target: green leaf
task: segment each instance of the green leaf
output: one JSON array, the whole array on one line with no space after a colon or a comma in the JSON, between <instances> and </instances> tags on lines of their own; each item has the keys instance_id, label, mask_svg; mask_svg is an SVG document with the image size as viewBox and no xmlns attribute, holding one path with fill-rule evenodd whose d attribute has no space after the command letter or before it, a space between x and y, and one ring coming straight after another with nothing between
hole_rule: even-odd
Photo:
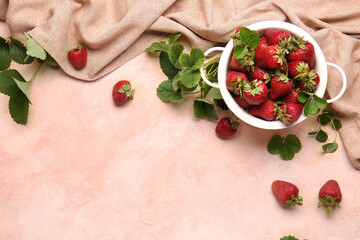
<instances>
[{"instance_id":1,"label":"green leaf","mask_svg":"<svg viewBox=\"0 0 360 240\"><path fill-rule=\"evenodd\" d=\"M211 88L208 93L210 95L208 96L214 99L223 99L221 94L220 89L216 88Z\"/></svg>"},{"instance_id":2,"label":"green leaf","mask_svg":"<svg viewBox=\"0 0 360 240\"><path fill-rule=\"evenodd\" d=\"M199 118L204 116L208 118L213 120L217 120L218 118L217 114L214 107L214 104L208 100L204 98L199 98L201 97L194 99L193 109L195 117Z\"/></svg>"},{"instance_id":3,"label":"green leaf","mask_svg":"<svg viewBox=\"0 0 360 240\"><path fill-rule=\"evenodd\" d=\"M335 142L331 143L329 143L322 146L323 151L327 153L332 153L336 151L338 147L338 144Z\"/></svg>"},{"instance_id":4,"label":"green leaf","mask_svg":"<svg viewBox=\"0 0 360 240\"><path fill-rule=\"evenodd\" d=\"M280 146L280 154L283 160L292 160L295 154L295 152L291 144L290 144L286 142L285 142L281 145Z\"/></svg>"},{"instance_id":5,"label":"green leaf","mask_svg":"<svg viewBox=\"0 0 360 240\"><path fill-rule=\"evenodd\" d=\"M321 130L317 133L316 138L316 139L318 142L322 142L322 143L327 141L328 137L328 135L325 131Z\"/></svg>"},{"instance_id":6,"label":"green leaf","mask_svg":"<svg viewBox=\"0 0 360 240\"><path fill-rule=\"evenodd\" d=\"M1 37L0 38L0 71L6 70L10 65L11 64L11 60L9 47L5 39Z\"/></svg>"},{"instance_id":7,"label":"green leaf","mask_svg":"<svg viewBox=\"0 0 360 240\"><path fill-rule=\"evenodd\" d=\"M169 59L168 53L163 51L163 52L160 53L160 58L159 56L160 61L160 65L163 72L169 79L173 79L179 71L178 69L174 67L174 66Z\"/></svg>"},{"instance_id":8,"label":"green leaf","mask_svg":"<svg viewBox=\"0 0 360 240\"><path fill-rule=\"evenodd\" d=\"M229 109L227 105L223 99L214 99L214 101L219 108L222 108L220 109L227 111L225 110L229 110Z\"/></svg>"},{"instance_id":9,"label":"green leaf","mask_svg":"<svg viewBox=\"0 0 360 240\"><path fill-rule=\"evenodd\" d=\"M26 48L27 50L26 54L33 57L43 60L45 60L46 56L46 53L44 49L32 38L29 34L25 32L24 34L25 34L28 40L27 39L27 44Z\"/></svg>"},{"instance_id":10,"label":"green leaf","mask_svg":"<svg viewBox=\"0 0 360 240\"><path fill-rule=\"evenodd\" d=\"M310 93L303 91L302 91L297 94L297 98L299 102L304 103L309 99L310 95Z\"/></svg>"},{"instance_id":11,"label":"green leaf","mask_svg":"<svg viewBox=\"0 0 360 240\"><path fill-rule=\"evenodd\" d=\"M337 130L341 129L342 125L341 121L337 119L334 119L332 123L334 130Z\"/></svg>"},{"instance_id":12,"label":"green leaf","mask_svg":"<svg viewBox=\"0 0 360 240\"><path fill-rule=\"evenodd\" d=\"M60 67L59 65L51 55L47 53L45 61L49 66L56 69Z\"/></svg>"},{"instance_id":13,"label":"green leaf","mask_svg":"<svg viewBox=\"0 0 360 240\"><path fill-rule=\"evenodd\" d=\"M205 56L202 50L198 48L192 48L190 54L182 53L180 56L179 61L182 66L186 68L191 68L192 70L196 70L200 68L204 63L205 59Z\"/></svg>"},{"instance_id":14,"label":"green leaf","mask_svg":"<svg viewBox=\"0 0 360 240\"><path fill-rule=\"evenodd\" d=\"M335 114L332 110L328 109L323 109L322 112L322 114L329 116L331 118L333 118Z\"/></svg>"},{"instance_id":15,"label":"green leaf","mask_svg":"<svg viewBox=\"0 0 360 240\"><path fill-rule=\"evenodd\" d=\"M182 68L183 67L179 64L178 63L180 55L182 54L184 50L184 46L181 44L174 44L170 49L168 54L170 62L176 67L181 70Z\"/></svg>"},{"instance_id":16,"label":"green leaf","mask_svg":"<svg viewBox=\"0 0 360 240\"><path fill-rule=\"evenodd\" d=\"M325 125L329 123L330 121L331 123L332 118L331 116L323 113L319 115L318 118L319 121L321 125Z\"/></svg>"},{"instance_id":17,"label":"green leaf","mask_svg":"<svg viewBox=\"0 0 360 240\"><path fill-rule=\"evenodd\" d=\"M9 105L9 109L11 116L16 123L25 125L27 123L28 117L29 105L29 101L25 95L23 94L18 94L10 97Z\"/></svg>"},{"instance_id":18,"label":"green leaf","mask_svg":"<svg viewBox=\"0 0 360 240\"><path fill-rule=\"evenodd\" d=\"M179 91L175 91L173 88L171 80L167 80L165 81L164 81L158 86L157 91L157 95L161 100L165 102L169 101L174 103L179 102L181 101L183 97L181 93Z\"/></svg>"},{"instance_id":19,"label":"green leaf","mask_svg":"<svg viewBox=\"0 0 360 240\"><path fill-rule=\"evenodd\" d=\"M325 99L321 98L318 96L314 94L313 97L315 103L317 108L320 109L322 109L326 107L327 105L327 101Z\"/></svg>"},{"instance_id":20,"label":"green leaf","mask_svg":"<svg viewBox=\"0 0 360 240\"><path fill-rule=\"evenodd\" d=\"M240 31L240 35L241 39L243 45L247 45L249 48L254 49L258 47L259 43L259 41L260 37L258 32L253 30L251 30L245 27L241 27Z\"/></svg>"},{"instance_id":21,"label":"green leaf","mask_svg":"<svg viewBox=\"0 0 360 240\"><path fill-rule=\"evenodd\" d=\"M180 77L180 73L179 73L171 80L173 89L174 91L178 91L180 86L182 85Z\"/></svg>"},{"instance_id":22,"label":"green leaf","mask_svg":"<svg viewBox=\"0 0 360 240\"><path fill-rule=\"evenodd\" d=\"M180 77L181 81L186 88L191 88L196 87L199 82L201 78L201 74L199 70L193 70L190 68L189 67L185 67L180 73Z\"/></svg>"},{"instance_id":23,"label":"green leaf","mask_svg":"<svg viewBox=\"0 0 360 240\"><path fill-rule=\"evenodd\" d=\"M321 129L316 129L316 130L309 132L308 135L313 135L317 134L320 130Z\"/></svg>"},{"instance_id":24,"label":"green leaf","mask_svg":"<svg viewBox=\"0 0 360 240\"><path fill-rule=\"evenodd\" d=\"M170 49L170 45L163 41L159 41L161 42L156 42L151 45L151 46L146 49L149 52L164 52L168 53Z\"/></svg>"},{"instance_id":25,"label":"green leaf","mask_svg":"<svg viewBox=\"0 0 360 240\"><path fill-rule=\"evenodd\" d=\"M22 82L26 82L25 80L17 70L13 69L9 69L0 73L0 92L4 94L9 96L13 96L19 94L21 91L18 86L14 79L18 79L17 80Z\"/></svg>"},{"instance_id":26,"label":"green leaf","mask_svg":"<svg viewBox=\"0 0 360 240\"><path fill-rule=\"evenodd\" d=\"M11 42L10 53L11 58L16 62L20 64L29 64L33 62L34 58L30 56L28 58L28 55L26 53L26 48L23 43L13 38L11 38ZM26 59L26 63L25 61Z\"/></svg>"},{"instance_id":27,"label":"green leaf","mask_svg":"<svg viewBox=\"0 0 360 240\"><path fill-rule=\"evenodd\" d=\"M30 82L25 82L20 80L14 79L15 82L18 87L25 96L26 96L30 103L31 103L30 98L29 88L31 84Z\"/></svg>"},{"instance_id":28,"label":"green leaf","mask_svg":"<svg viewBox=\"0 0 360 240\"><path fill-rule=\"evenodd\" d=\"M283 142L283 138L280 135L276 134L278 135L274 135L270 140L267 146L267 149L270 154L279 154L280 152L280 146L281 146Z\"/></svg>"},{"instance_id":29,"label":"green leaf","mask_svg":"<svg viewBox=\"0 0 360 240\"><path fill-rule=\"evenodd\" d=\"M316 104L314 99L312 98L310 98L306 103L304 107L304 115L307 116L313 116L317 114L319 110Z\"/></svg>"},{"instance_id":30,"label":"green leaf","mask_svg":"<svg viewBox=\"0 0 360 240\"><path fill-rule=\"evenodd\" d=\"M236 61L237 60L243 59L248 52L249 52L247 48L241 45L238 45L234 47L233 53L235 57Z\"/></svg>"},{"instance_id":31,"label":"green leaf","mask_svg":"<svg viewBox=\"0 0 360 240\"><path fill-rule=\"evenodd\" d=\"M295 135L293 134L289 134L285 139L284 143L290 144L288 145L291 146L295 152L296 153L298 153L301 149L301 145L302 147L300 139Z\"/></svg>"},{"instance_id":32,"label":"green leaf","mask_svg":"<svg viewBox=\"0 0 360 240\"><path fill-rule=\"evenodd\" d=\"M280 239L281 240L299 240L299 239L293 236L289 235L290 236L285 236Z\"/></svg>"},{"instance_id":33,"label":"green leaf","mask_svg":"<svg viewBox=\"0 0 360 240\"><path fill-rule=\"evenodd\" d=\"M170 37L169 41L169 45L172 45L181 35L181 33L178 33L176 34L171 37Z\"/></svg>"}]
</instances>

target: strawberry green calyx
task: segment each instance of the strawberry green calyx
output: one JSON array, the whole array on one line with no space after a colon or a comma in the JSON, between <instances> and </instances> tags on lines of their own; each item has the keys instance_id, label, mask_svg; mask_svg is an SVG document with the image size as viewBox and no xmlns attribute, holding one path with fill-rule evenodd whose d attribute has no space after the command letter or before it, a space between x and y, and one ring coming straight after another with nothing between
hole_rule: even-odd
<instances>
[{"instance_id":1,"label":"strawberry green calyx","mask_svg":"<svg viewBox=\"0 0 360 240\"><path fill-rule=\"evenodd\" d=\"M131 85L129 84L124 84L121 89L118 90L119 93L126 93L126 99L128 98L132 98L134 97L135 89L131 89Z\"/></svg>"},{"instance_id":2,"label":"strawberry green calyx","mask_svg":"<svg viewBox=\"0 0 360 240\"><path fill-rule=\"evenodd\" d=\"M287 54L291 51L296 51L298 47L304 50L306 48L305 46L305 42L303 39L303 37L299 38L298 38L291 36L291 37L283 39L278 45L282 50L285 54Z\"/></svg>"},{"instance_id":3,"label":"strawberry green calyx","mask_svg":"<svg viewBox=\"0 0 360 240\"><path fill-rule=\"evenodd\" d=\"M285 62L285 54L286 54L283 50L282 48L278 47L275 52L275 55L272 57L278 59L278 63L281 65L283 65Z\"/></svg>"},{"instance_id":4,"label":"strawberry green calyx","mask_svg":"<svg viewBox=\"0 0 360 240\"><path fill-rule=\"evenodd\" d=\"M327 195L323 198L319 198L318 208L324 206L328 209L327 210L328 215L332 215L333 211L333 207L336 206L339 208L341 208L338 202L339 197L335 197L335 198L331 196Z\"/></svg>"},{"instance_id":5,"label":"strawberry green calyx","mask_svg":"<svg viewBox=\"0 0 360 240\"><path fill-rule=\"evenodd\" d=\"M69 52L72 52L76 50L80 50L84 47L82 45L78 45L77 47L70 50Z\"/></svg>"},{"instance_id":6,"label":"strawberry green calyx","mask_svg":"<svg viewBox=\"0 0 360 240\"><path fill-rule=\"evenodd\" d=\"M255 79L257 80L254 80L245 84L244 87L244 91L250 93L251 93L252 96L258 95L264 91L260 86L263 82L259 80Z\"/></svg>"},{"instance_id":7,"label":"strawberry green calyx","mask_svg":"<svg viewBox=\"0 0 360 240\"><path fill-rule=\"evenodd\" d=\"M302 81L306 80L312 76L311 70L309 73L309 66L308 64L304 62L300 62L298 66L296 68L297 73L298 71L298 75L293 79L298 80L302 80ZM315 75L314 79L316 77Z\"/></svg>"},{"instance_id":8,"label":"strawberry green calyx","mask_svg":"<svg viewBox=\"0 0 360 240\"><path fill-rule=\"evenodd\" d=\"M287 200L286 203L289 206L297 206L295 205L302 206L303 204L303 199L302 197L297 195L298 196L293 195L292 194L291 199Z\"/></svg>"}]
</instances>

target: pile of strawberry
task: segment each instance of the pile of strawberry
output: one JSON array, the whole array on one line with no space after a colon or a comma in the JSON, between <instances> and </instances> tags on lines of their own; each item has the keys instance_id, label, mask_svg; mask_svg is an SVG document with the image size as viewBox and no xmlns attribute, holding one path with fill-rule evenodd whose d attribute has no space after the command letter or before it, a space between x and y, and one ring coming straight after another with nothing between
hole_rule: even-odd
<instances>
[{"instance_id":1,"label":"pile of strawberry","mask_svg":"<svg viewBox=\"0 0 360 240\"><path fill-rule=\"evenodd\" d=\"M226 85L238 104L252 115L269 121L280 120L286 125L290 125L297 121L303 110L303 103L298 102L297 95L300 91L314 92L318 85L320 80L319 75L314 71L315 59L315 54L314 47L309 41L305 41L302 37L298 37L285 30L274 28L265 29L262 35L245 27L241 27L236 30L233 36L234 42L234 48L230 63L226 81Z\"/></svg>"}]
</instances>

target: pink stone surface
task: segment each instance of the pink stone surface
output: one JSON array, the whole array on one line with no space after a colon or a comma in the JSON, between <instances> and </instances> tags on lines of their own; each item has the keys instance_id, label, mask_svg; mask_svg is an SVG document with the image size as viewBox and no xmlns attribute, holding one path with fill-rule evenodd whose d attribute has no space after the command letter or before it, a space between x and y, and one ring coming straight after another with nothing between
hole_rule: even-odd
<instances>
[{"instance_id":1,"label":"pink stone surface","mask_svg":"<svg viewBox=\"0 0 360 240\"><path fill-rule=\"evenodd\" d=\"M144 53L98 81L88 83L72 79L61 71L43 67L31 87L31 101L28 124L24 126L14 123L8 112L8 97L0 94L0 240L147 240L240 240L275 240L290 234L302 239L321 240L360 240L360 173L352 167L339 137L339 150L333 154L322 154L321 145L306 133L317 128L316 119L309 119L287 130L269 131L258 129L242 123L233 139L223 140L216 137L215 132L216 121L194 118L192 110L192 101L195 96L187 96L183 102L176 104L162 103L155 94L159 83L166 79L160 69L157 56ZM283 161L276 155L270 155L265 148L273 134L296 134L302 141L302 149L292 161ZM297 185L304 200L304 206L285 210L276 201L271 191L272 182L278 179L289 181ZM343 193L342 209L336 209L331 217L327 216L326 210L317 208L318 190L329 179L338 180ZM134 100L121 107L114 106L111 95L112 86L120 79L129 79L136 90ZM30 66L13 65L29 80L36 67L35 63ZM1 37L9 34L5 23L1 22L0 28ZM230 115L230 112L220 112L220 116ZM331 129L326 128L331 135L330 140L334 138Z\"/></svg>"}]
</instances>

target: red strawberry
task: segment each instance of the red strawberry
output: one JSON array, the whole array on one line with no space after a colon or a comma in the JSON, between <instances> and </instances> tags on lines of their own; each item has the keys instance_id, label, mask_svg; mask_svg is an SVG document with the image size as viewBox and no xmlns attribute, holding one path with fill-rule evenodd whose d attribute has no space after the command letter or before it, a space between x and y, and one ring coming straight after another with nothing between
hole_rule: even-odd
<instances>
[{"instance_id":1,"label":"red strawberry","mask_svg":"<svg viewBox=\"0 0 360 240\"><path fill-rule=\"evenodd\" d=\"M242 108L246 110L251 108L251 105L247 103L245 99L238 95L235 95L235 100Z\"/></svg>"},{"instance_id":2,"label":"red strawberry","mask_svg":"<svg viewBox=\"0 0 360 240\"><path fill-rule=\"evenodd\" d=\"M113 87L112 93L113 99L116 105L120 105L124 104L133 98L135 90L131 88L130 82L126 80L120 80L120 81L116 83Z\"/></svg>"},{"instance_id":3,"label":"red strawberry","mask_svg":"<svg viewBox=\"0 0 360 240\"><path fill-rule=\"evenodd\" d=\"M340 208L339 204L342 200L342 195L340 187L337 181L333 180L328 180L321 188L319 192L319 202L318 207L324 206L327 207L327 211L329 215L331 215L333 211L333 207L336 206Z\"/></svg>"},{"instance_id":4,"label":"red strawberry","mask_svg":"<svg viewBox=\"0 0 360 240\"><path fill-rule=\"evenodd\" d=\"M231 69L243 72L247 72L251 70L254 66L254 57L250 54L246 55L241 60L237 60L233 54L229 65L229 66Z\"/></svg>"},{"instance_id":5,"label":"red strawberry","mask_svg":"<svg viewBox=\"0 0 360 240\"><path fill-rule=\"evenodd\" d=\"M297 186L289 182L278 180L277 180L272 183L272 191L275 196L277 200L281 205L285 207L298 205L299 206L303 205L302 204L303 199L299 195L299 190Z\"/></svg>"},{"instance_id":6,"label":"red strawberry","mask_svg":"<svg viewBox=\"0 0 360 240\"><path fill-rule=\"evenodd\" d=\"M310 67L309 66L306 62L302 61L291 61L293 62L288 62L288 75L296 80L306 80L310 71Z\"/></svg>"},{"instance_id":7,"label":"red strawberry","mask_svg":"<svg viewBox=\"0 0 360 240\"><path fill-rule=\"evenodd\" d=\"M264 35L269 45L276 45L280 44L283 40L286 40L291 38L291 34L285 30L273 28L269 28L264 31Z\"/></svg>"},{"instance_id":8,"label":"red strawberry","mask_svg":"<svg viewBox=\"0 0 360 240\"><path fill-rule=\"evenodd\" d=\"M68 52L68 58L74 67L78 70L82 69L86 66L87 60L87 51L84 47L80 46L77 46L79 47L73 49Z\"/></svg>"},{"instance_id":9,"label":"red strawberry","mask_svg":"<svg viewBox=\"0 0 360 240\"><path fill-rule=\"evenodd\" d=\"M258 67L259 66L254 66L254 68L252 72L251 70L248 74L250 80L254 80L257 79L262 81L267 82L270 77L269 73L265 70Z\"/></svg>"},{"instance_id":10,"label":"red strawberry","mask_svg":"<svg viewBox=\"0 0 360 240\"><path fill-rule=\"evenodd\" d=\"M306 91L313 92L315 91L320 81L320 78L318 74L313 70L311 71L310 71L307 77L309 77L306 80L302 81L299 82L298 85L301 89Z\"/></svg>"},{"instance_id":11,"label":"red strawberry","mask_svg":"<svg viewBox=\"0 0 360 240\"><path fill-rule=\"evenodd\" d=\"M295 103L300 104L300 103L297 98L297 94L302 91L300 88L292 88L292 89L288 95L284 98L284 102L287 103Z\"/></svg>"},{"instance_id":12,"label":"red strawberry","mask_svg":"<svg viewBox=\"0 0 360 240\"><path fill-rule=\"evenodd\" d=\"M302 113L303 109L303 105L302 104L290 103L283 103L285 104L281 105L277 118L281 120L284 124L289 125L290 125L296 122L299 118Z\"/></svg>"},{"instance_id":13,"label":"red strawberry","mask_svg":"<svg viewBox=\"0 0 360 240\"><path fill-rule=\"evenodd\" d=\"M223 117L217 124L215 131L218 137L223 138L228 138L232 136L236 133L238 126L238 122L232 120L231 118L227 117Z\"/></svg>"},{"instance_id":14,"label":"red strawberry","mask_svg":"<svg viewBox=\"0 0 360 240\"><path fill-rule=\"evenodd\" d=\"M264 103L258 106L255 106L251 108L250 113L251 115L260 117L268 121L271 121L276 119L277 115L278 106L275 101L273 101L269 99L267 99Z\"/></svg>"},{"instance_id":15,"label":"red strawberry","mask_svg":"<svg viewBox=\"0 0 360 240\"><path fill-rule=\"evenodd\" d=\"M309 64L310 69L313 69L315 64L315 52L313 44L307 41L306 41L303 47L297 47L296 50L291 50L287 56L287 60L290 62L291 61L303 61Z\"/></svg>"},{"instance_id":16,"label":"red strawberry","mask_svg":"<svg viewBox=\"0 0 360 240\"><path fill-rule=\"evenodd\" d=\"M259 46L269 46L269 45L265 37L260 37L259 42Z\"/></svg>"},{"instance_id":17,"label":"red strawberry","mask_svg":"<svg viewBox=\"0 0 360 240\"><path fill-rule=\"evenodd\" d=\"M277 69L282 66L285 56L284 58L284 53L282 52L280 47L276 45L267 46L263 45L260 45L262 46L257 46L259 47L255 49L256 58L256 65L261 68L266 69L270 69L274 70Z\"/></svg>"},{"instance_id":18,"label":"red strawberry","mask_svg":"<svg viewBox=\"0 0 360 240\"><path fill-rule=\"evenodd\" d=\"M270 89L269 98L274 101L286 96L290 93L293 88L292 84L289 78L284 75L279 75L281 76L275 76L271 79L270 84Z\"/></svg>"},{"instance_id":19,"label":"red strawberry","mask_svg":"<svg viewBox=\"0 0 360 240\"><path fill-rule=\"evenodd\" d=\"M260 105L266 101L268 94L268 90L267 86L263 81L259 80L253 80L253 81L246 83L245 84L243 90L243 95L245 100L251 105Z\"/></svg>"},{"instance_id":20,"label":"red strawberry","mask_svg":"<svg viewBox=\"0 0 360 240\"><path fill-rule=\"evenodd\" d=\"M226 83L227 89L231 92L232 92L236 95L240 95L242 92L242 88L244 84L247 80L247 76L244 73L236 71L231 71L230 69L227 74Z\"/></svg>"}]
</instances>

